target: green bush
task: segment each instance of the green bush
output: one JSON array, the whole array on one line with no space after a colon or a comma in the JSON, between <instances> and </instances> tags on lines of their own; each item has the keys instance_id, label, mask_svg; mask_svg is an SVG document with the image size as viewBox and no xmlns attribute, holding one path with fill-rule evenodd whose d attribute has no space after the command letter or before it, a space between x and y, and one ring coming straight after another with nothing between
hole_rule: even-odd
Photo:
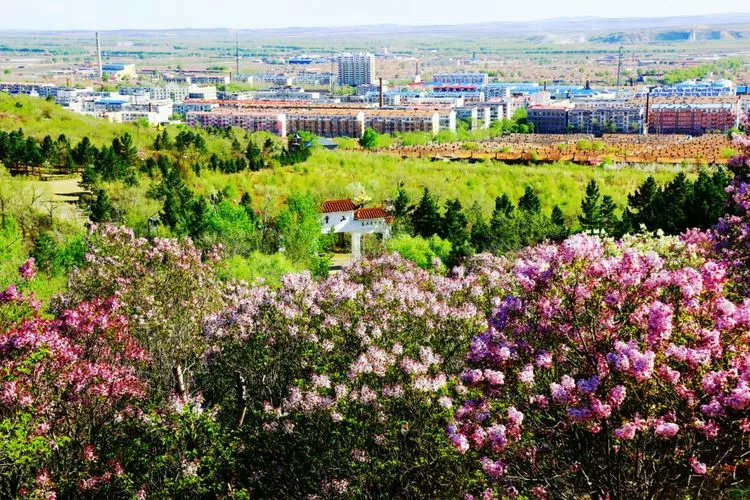
<instances>
[{"instance_id":1,"label":"green bush","mask_svg":"<svg viewBox=\"0 0 750 500\"><path fill-rule=\"evenodd\" d=\"M413 262L423 269L430 269L436 267L433 262L436 257L440 259L441 263L438 270L444 271L446 267L442 263L447 261L451 254L452 246L450 242L434 235L429 238L424 238L419 236L399 235L386 241L385 245L388 251L398 253L404 258Z\"/></svg>"}]
</instances>

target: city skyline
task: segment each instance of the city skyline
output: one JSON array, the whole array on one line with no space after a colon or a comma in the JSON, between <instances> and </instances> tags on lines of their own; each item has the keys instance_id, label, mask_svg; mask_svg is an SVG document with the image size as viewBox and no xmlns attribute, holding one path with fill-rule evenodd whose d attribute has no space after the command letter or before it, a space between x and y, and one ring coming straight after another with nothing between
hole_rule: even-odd
<instances>
[{"instance_id":1,"label":"city skyline","mask_svg":"<svg viewBox=\"0 0 750 500\"><path fill-rule=\"evenodd\" d=\"M427 8L421 3L405 3L398 0L383 0L375 6L351 8L351 4L343 0L327 0L315 3L298 0L278 0L270 4L251 5L235 0L211 3L200 0L161 0L159 10L153 9L150 0L131 0L127 9L114 13L103 10L96 0L74 0L66 3L53 0L41 0L33 4L17 3L6 6L0 24L1 30L84 30L221 28L240 29L274 29L294 27L363 26L386 24L413 25L449 25L491 22L524 22L549 19L588 17L595 13L597 18L663 17L741 13L750 13L746 0L728 0L719 7L696 0L685 0L678 6L655 3L648 0L633 0L626 3L595 3L590 0L572 0L563 4L552 0L539 0L532 10L522 6L507 6L488 0L479 0L473 3L471 9L455 10L447 0L436 0Z\"/></svg>"}]
</instances>

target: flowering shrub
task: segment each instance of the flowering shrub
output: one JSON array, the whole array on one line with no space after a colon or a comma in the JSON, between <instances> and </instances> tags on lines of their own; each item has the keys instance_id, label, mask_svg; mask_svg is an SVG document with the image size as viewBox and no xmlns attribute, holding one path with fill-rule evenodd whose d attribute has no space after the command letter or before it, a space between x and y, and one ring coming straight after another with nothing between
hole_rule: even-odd
<instances>
[{"instance_id":1,"label":"flowering shrub","mask_svg":"<svg viewBox=\"0 0 750 500\"><path fill-rule=\"evenodd\" d=\"M455 420L447 428L447 437L461 454L473 449L481 455L480 464L491 486L486 495L511 495L518 491L541 498L555 496L649 497L694 492L721 492L731 485L746 480L750 398L750 302L736 303L725 298L727 264L705 257L706 239L690 232L681 245L666 248L657 240L662 256L642 245L613 244L591 236L577 235L558 245L544 245L525 251L514 264L509 291L502 298L485 331L472 340L463 381L472 391L454 413ZM673 256L688 253L680 262Z\"/></svg>"},{"instance_id":2,"label":"flowering shrub","mask_svg":"<svg viewBox=\"0 0 750 500\"><path fill-rule=\"evenodd\" d=\"M750 267L747 263L750 256L750 137L746 136L734 135L735 146L740 150L739 154L730 159L729 167L735 177L727 190L731 196L732 210L722 218L714 229L716 249L720 252L721 258L727 262L734 289L737 293L743 296L750 296ZM745 117L744 122L746 130L750 130L750 119Z\"/></svg>"},{"instance_id":3,"label":"flowering shrub","mask_svg":"<svg viewBox=\"0 0 750 500\"><path fill-rule=\"evenodd\" d=\"M179 366L184 371L191 367L202 353L204 346L201 333L201 324L206 314L219 309L221 285L216 277L215 266L219 259L217 251L205 256L189 239L182 240L157 238L152 243L144 238L136 238L131 229L107 225L95 226L88 240L89 250L85 256L85 265L72 273L69 282L69 291L57 300L56 308L58 312L83 301L88 301L101 297L116 297L129 321L130 331L150 354L149 378L155 382L154 389L167 395L174 383L173 371Z\"/></svg>"},{"instance_id":4,"label":"flowering shrub","mask_svg":"<svg viewBox=\"0 0 750 500\"><path fill-rule=\"evenodd\" d=\"M395 255L371 261L361 260L322 282L314 282L308 273L285 276L278 291L262 288L229 290L231 307L207 321L206 331L211 347L207 356L207 402L220 404L223 420L228 426L243 422L240 433L247 447L236 458L243 469L236 475L248 478L249 486L261 496L299 497L304 495L341 496L457 496L475 480L467 461L454 456L441 431L451 414L454 399L464 389L459 379L470 337L479 331L489 305L503 279L497 259L486 257L487 272L474 274L459 270L450 278L428 273Z\"/></svg>"}]
</instances>

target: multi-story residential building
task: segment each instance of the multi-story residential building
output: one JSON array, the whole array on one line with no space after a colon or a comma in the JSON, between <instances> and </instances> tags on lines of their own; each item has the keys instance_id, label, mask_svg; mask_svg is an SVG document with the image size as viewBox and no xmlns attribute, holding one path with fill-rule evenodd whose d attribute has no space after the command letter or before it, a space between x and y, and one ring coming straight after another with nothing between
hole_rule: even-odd
<instances>
[{"instance_id":1,"label":"multi-story residential building","mask_svg":"<svg viewBox=\"0 0 750 500\"><path fill-rule=\"evenodd\" d=\"M740 104L739 99L735 98L730 101L726 100L722 102L693 102L686 100L671 102L656 102L650 105L648 121L650 133L665 134L700 134L711 131L719 131L724 133L739 124L740 110Z\"/></svg>"},{"instance_id":2,"label":"multi-story residential building","mask_svg":"<svg viewBox=\"0 0 750 500\"><path fill-rule=\"evenodd\" d=\"M0 91L12 94L22 94L33 95L45 98L51 95L54 96L58 93L58 87L52 84L28 83L0 82Z\"/></svg>"},{"instance_id":3,"label":"multi-story residential building","mask_svg":"<svg viewBox=\"0 0 750 500\"><path fill-rule=\"evenodd\" d=\"M166 83L179 84L190 84L192 81L191 76L186 75L182 74L168 74L166 73L161 76L162 80Z\"/></svg>"},{"instance_id":4,"label":"multi-story residential building","mask_svg":"<svg viewBox=\"0 0 750 500\"><path fill-rule=\"evenodd\" d=\"M338 84L356 86L364 84L373 84L375 81L375 58L373 54L369 53L361 53L357 54L347 53L337 55L338 73Z\"/></svg>"},{"instance_id":5,"label":"multi-story residential building","mask_svg":"<svg viewBox=\"0 0 750 500\"><path fill-rule=\"evenodd\" d=\"M433 110L420 110L414 109L410 110L396 109L372 109L365 112L365 128L371 128L381 134L389 133L387 134L410 132L428 132L433 135L437 135L440 129L440 116L438 112Z\"/></svg>"},{"instance_id":6,"label":"multi-story residential building","mask_svg":"<svg viewBox=\"0 0 750 500\"><path fill-rule=\"evenodd\" d=\"M328 86L336 79L336 75L330 72L321 72L304 71L297 73L293 77L293 84L304 86Z\"/></svg>"},{"instance_id":7,"label":"multi-story residential building","mask_svg":"<svg viewBox=\"0 0 750 500\"><path fill-rule=\"evenodd\" d=\"M302 88L286 87L278 87L270 89L255 91L255 98L259 100L293 100L298 101L315 100L320 99L321 95L320 92L312 92L306 91Z\"/></svg>"},{"instance_id":8,"label":"multi-story residential building","mask_svg":"<svg viewBox=\"0 0 750 500\"><path fill-rule=\"evenodd\" d=\"M565 106L553 106L533 105L528 108L528 121L534 124L534 131L537 133L553 133L551 134L565 133L567 129L567 124L568 108Z\"/></svg>"},{"instance_id":9,"label":"multi-story residential building","mask_svg":"<svg viewBox=\"0 0 750 500\"><path fill-rule=\"evenodd\" d=\"M433 75L433 82L443 85L470 85L483 86L488 84L488 76L486 73L472 72L462 72L460 73L437 73Z\"/></svg>"},{"instance_id":10,"label":"multi-story residential building","mask_svg":"<svg viewBox=\"0 0 750 500\"><path fill-rule=\"evenodd\" d=\"M215 86L205 86L191 85L188 89L188 93L186 99L199 100L213 100L217 99L217 90Z\"/></svg>"},{"instance_id":11,"label":"multi-story residential building","mask_svg":"<svg viewBox=\"0 0 750 500\"><path fill-rule=\"evenodd\" d=\"M465 103L474 102L483 102L485 99L485 94L479 87L470 85L440 85L432 87L426 95L428 97L462 97Z\"/></svg>"},{"instance_id":12,"label":"multi-story residential building","mask_svg":"<svg viewBox=\"0 0 750 500\"><path fill-rule=\"evenodd\" d=\"M294 80L292 76L288 74L284 73L264 72L253 75L254 82L260 84L269 84L277 86L289 86L293 84Z\"/></svg>"},{"instance_id":13,"label":"multi-story residential building","mask_svg":"<svg viewBox=\"0 0 750 500\"><path fill-rule=\"evenodd\" d=\"M223 110L205 111L189 111L186 115L186 122L188 125L205 127L239 127L251 132L264 131L278 135L286 138L287 130L286 115L275 110L235 110L221 109Z\"/></svg>"},{"instance_id":14,"label":"multi-story residential building","mask_svg":"<svg viewBox=\"0 0 750 500\"><path fill-rule=\"evenodd\" d=\"M507 97L509 98L497 98L491 99L486 102L490 107L491 116L491 120L496 120L511 119L518 108L523 107L523 103L519 99Z\"/></svg>"},{"instance_id":15,"label":"multi-story residential building","mask_svg":"<svg viewBox=\"0 0 750 500\"><path fill-rule=\"evenodd\" d=\"M711 80L701 81L691 80L672 85L655 87L650 90L651 97L723 97L735 95L735 86L733 82L729 80L723 80L715 81ZM641 98L650 92L645 88L640 90L637 94Z\"/></svg>"},{"instance_id":16,"label":"multi-story residential building","mask_svg":"<svg viewBox=\"0 0 750 500\"><path fill-rule=\"evenodd\" d=\"M230 83L230 77L225 75L194 74L190 76L191 83L201 85L224 85Z\"/></svg>"},{"instance_id":17,"label":"multi-story residential building","mask_svg":"<svg viewBox=\"0 0 750 500\"><path fill-rule=\"evenodd\" d=\"M478 108L474 107L456 107L455 110L457 119L462 121L468 123L470 130L476 130L478 127Z\"/></svg>"},{"instance_id":18,"label":"multi-story residential building","mask_svg":"<svg viewBox=\"0 0 750 500\"><path fill-rule=\"evenodd\" d=\"M178 114L185 115L189 112L193 111L208 112L219 108L219 104L215 102L185 101L181 103L177 103L173 105L173 112Z\"/></svg>"},{"instance_id":19,"label":"multi-story residential building","mask_svg":"<svg viewBox=\"0 0 750 500\"><path fill-rule=\"evenodd\" d=\"M624 102L589 102L587 103L577 103L575 107L568 112L568 130L592 134L611 133L644 133L645 106L636 103Z\"/></svg>"},{"instance_id":20,"label":"multi-story residential building","mask_svg":"<svg viewBox=\"0 0 750 500\"><path fill-rule=\"evenodd\" d=\"M286 112L288 132L292 134L303 131L323 137L349 137L358 138L363 135L365 128L365 114L362 110L352 109L322 108L312 109L290 109Z\"/></svg>"}]
</instances>

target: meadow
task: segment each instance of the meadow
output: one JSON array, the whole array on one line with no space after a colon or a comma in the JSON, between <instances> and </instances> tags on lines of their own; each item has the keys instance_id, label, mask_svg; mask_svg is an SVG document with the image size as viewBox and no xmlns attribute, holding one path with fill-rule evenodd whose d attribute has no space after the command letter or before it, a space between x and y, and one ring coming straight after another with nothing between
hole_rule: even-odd
<instances>
[{"instance_id":1,"label":"meadow","mask_svg":"<svg viewBox=\"0 0 750 500\"><path fill-rule=\"evenodd\" d=\"M405 189L413 200L419 196L425 186L442 201L458 198L466 208L477 201L485 213L490 213L494 205L494 199L504 193L515 201L523 195L526 185L531 186L541 199L543 211L548 214L554 205L559 205L565 215L572 218L579 211L586 184L592 179L596 180L604 194L610 194L619 207L624 207L630 194L650 175L660 183L670 181L679 169L672 167L655 167L650 169L593 167L564 163L541 165L508 165L493 161L471 164L463 162L435 162L425 159L402 159L392 156L343 151L315 150L308 162L290 167L280 167L253 172L230 174L202 171L200 177L194 176L188 181L196 191L207 194L231 185L239 193L250 192L258 208L269 194L273 204L281 203L291 192L308 192L319 200L351 197L360 184L376 204L395 196L399 183L403 183Z\"/></svg>"}]
</instances>

